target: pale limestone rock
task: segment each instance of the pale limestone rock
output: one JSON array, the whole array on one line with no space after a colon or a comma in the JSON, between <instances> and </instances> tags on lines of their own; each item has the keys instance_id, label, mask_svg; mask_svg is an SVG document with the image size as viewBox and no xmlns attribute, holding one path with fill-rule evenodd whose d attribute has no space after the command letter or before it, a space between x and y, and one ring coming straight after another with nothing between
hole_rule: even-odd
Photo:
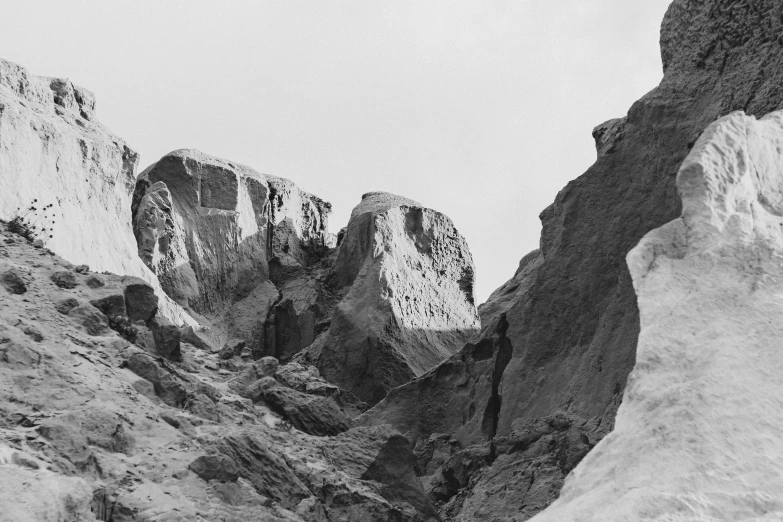
<instances>
[{"instance_id":1,"label":"pale limestone rock","mask_svg":"<svg viewBox=\"0 0 783 522\"><path fill-rule=\"evenodd\" d=\"M639 303L641 327L636 362L617 415L614 431L595 447L567 479L559 500L537 517L535 521L706 520L779 520L783 514L783 444L778 436L783 428L783 366L779 353L783 305L783 111L775 112L759 120L738 111L720 119L705 130L678 172L677 185L683 205L682 217L648 233L627 257Z\"/></svg>"},{"instance_id":2,"label":"pale limestone rock","mask_svg":"<svg viewBox=\"0 0 783 522\"><path fill-rule=\"evenodd\" d=\"M47 223L46 246L74 264L89 264L94 271L107 271L140 277L154 285L161 297L165 297L153 275L136 256L136 245L128 223L138 155L119 138L95 120L95 101L92 93L65 80L32 75L23 67L0 59L0 199L0 219L10 220L18 209L28 208L35 199L39 208L51 204L55 223ZM171 301L162 299L160 313L176 323L194 323L189 317Z\"/></svg>"},{"instance_id":3,"label":"pale limestone rock","mask_svg":"<svg viewBox=\"0 0 783 522\"><path fill-rule=\"evenodd\" d=\"M474 267L467 244L447 216L399 196L377 192L366 194L353 212L338 254L335 269L338 286L351 286L347 294L337 306L318 361L319 369L328 380L353 393L363 401L375 403L382 399L388 390L424 373L459 349L479 328L473 293Z\"/></svg>"}]
</instances>

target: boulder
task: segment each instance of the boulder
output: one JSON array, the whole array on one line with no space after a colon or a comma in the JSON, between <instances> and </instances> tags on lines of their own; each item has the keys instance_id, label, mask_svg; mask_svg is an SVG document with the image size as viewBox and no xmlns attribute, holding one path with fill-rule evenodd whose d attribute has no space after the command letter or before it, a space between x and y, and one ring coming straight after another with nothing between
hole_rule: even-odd
<instances>
[{"instance_id":1,"label":"boulder","mask_svg":"<svg viewBox=\"0 0 783 522\"><path fill-rule=\"evenodd\" d=\"M231 457L224 455L209 455L199 457L190 464L188 468L205 481L233 482L237 481L239 477L238 473L239 469L235 461Z\"/></svg>"},{"instance_id":2,"label":"boulder","mask_svg":"<svg viewBox=\"0 0 783 522\"><path fill-rule=\"evenodd\" d=\"M265 403L274 411L282 416L296 428L311 435L322 436L335 435L351 428L351 422L339 408L333 400L323 397L308 395L286 387L278 386L262 389L262 397Z\"/></svg>"},{"instance_id":3,"label":"boulder","mask_svg":"<svg viewBox=\"0 0 783 522\"><path fill-rule=\"evenodd\" d=\"M73 309L79 306L79 302L74 298L65 298L55 303L55 308L60 314L66 315Z\"/></svg>"},{"instance_id":4,"label":"boulder","mask_svg":"<svg viewBox=\"0 0 783 522\"><path fill-rule=\"evenodd\" d=\"M334 310L329 330L316 365L326 379L371 404L379 402L389 390L423 374L461 348L480 327L473 294L474 266L466 243L447 216L404 198L386 193L368 193L353 211L336 260L334 282L340 288L349 288L347 294Z\"/></svg>"},{"instance_id":5,"label":"boulder","mask_svg":"<svg viewBox=\"0 0 783 522\"><path fill-rule=\"evenodd\" d=\"M126 286L124 290L124 298L128 316L131 321L144 321L145 323L153 319L157 313L158 307L158 298L151 286L141 283L134 283Z\"/></svg>"},{"instance_id":6,"label":"boulder","mask_svg":"<svg viewBox=\"0 0 783 522\"><path fill-rule=\"evenodd\" d=\"M79 285L75 275L71 272L66 270L67 271L59 271L54 273L51 277L51 281L57 286L64 289L72 289Z\"/></svg>"},{"instance_id":7,"label":"boulder","mask_svg":"<svg viewBox=\"0 0 783 522\"><path fill-rule=\"evenodd\" d=\"M68 316L74 319L79 325L83 326L90 335L95 336L105 335L109 333L109 323L107 317L91 305L83 304L71 309L68 313Z\"/></svg>"},{"instance_id":8,"label":"boulder","mask_svg":"<svg viewBox=\"0 0 783 522\"><path fill-rule=\"evenodd\" d=\"M279 362L276 358L272 357L263 357L254 364L255 368L260 377L274 377L279 367Z\"/></svg>"},{"instance_id":9,"label":"boulder","mask_svg":"<svg viewBox=\"0 0 783 522\"><path fill-rule=\"evenodd\" d=\"M182 359L181 346L181 335L178 327L168 323L164 318L158 320L150 321L149 328L153 335L156 350L157 354L169 360L178 361Z\"/></svg>"},{"instance_id":10,"label":"boulder","mask_svg":"<svg viewBox=\"0 0 783 522\"><path fill-rule=\"evenodd\" d=\"M9 269L0 274L0 283L9 293L17 295L23 294L27 291L27 287L19 272L13 269Z\"/></svg>"},{"instance_id":11,"label":"boulder","mask_svg":"<svg viewBox=\"0 0 783 522\"><path fill-rule=\"evenodd\" d=\"M219 359L230 359L233 357L237 357L241 355L247 343L243 340L233 339L226 343L219 353Z\"/></svg>"},{"instance_id":12,"label":"boulder","mask_svg":"<svg viewBox=\"0 0 783 522\"><path fill-rule=\"evenodd\" d=\"M125 366L137 375L152 383L156 394L165 404L174 407L181 407L186 404L188 397L187 389L180 379L172 374L156 362L154 358L147 354L140 351L137 351L130 354L125 362Z\"/></svg>"},{"instance_id":13,"label":"boulder","mask_svg":"<svg viewBox=\"0 0 783 522\"><path fill-rule=\"evenodd\" d=\"M99 275L93 274L87 278L85 282L88 287L92 289L96 289L105 286L105 282Z\"/></svg>"},{"instance_id":14,"label":"boulder","mask_svg":"<svg viewBox=\"0 0 783 522\"><path fill-rule=\"evenodd\" d=\"M197 331L193 326L186 326L181 329L181 341L190 344L196 348L210 352L212 351L212 345L201 332Z\"/></svg>"}]
</instances>

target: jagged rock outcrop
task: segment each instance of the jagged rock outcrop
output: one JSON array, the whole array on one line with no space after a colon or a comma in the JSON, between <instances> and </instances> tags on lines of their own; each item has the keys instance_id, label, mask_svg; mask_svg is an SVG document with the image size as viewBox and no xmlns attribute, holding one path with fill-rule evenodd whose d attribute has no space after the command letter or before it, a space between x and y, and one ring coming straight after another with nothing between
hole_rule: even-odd
<instances>
[{"instance_id":1,"label":"jagged rock outcrop","mask_svg":"<svg viewBox=\"0 0 783 522\"><path fill-rule=\"evenodd\" d=\"M326 379L351 392L364 402L375 403L382 399L388 390L422 374L450 355L477 331L479 324L473 294L474 266L466 243L447 216L405 198L386 193L375 192L364 195L362 201L353 211L337 255L332 282L341 292L347 292L332 313L330 328L312 353L318 367Z\"/></svg>"},{"instance_id":2,"label":"jagged rock outcrop","mask_svg":"<svg viewBox=\"0 0 783 522\"><path fill-rule=\"evenodd\" d=\"M265 333L266 316L283 298L275 285L281 272L289 278L299 276L328 250L327 223L331 205L300 189L288 180L258 173L250 168L191 150L179 150L166 155L142 173L136 183L132 213L134 233L138 243L138 255L157 276L163 288L171 298L202 321L211 325L214 342L221 345L230 337L240 338L256 345L253 350L260 355L276 355L275 350L264 345L267 336L272 343L277 337ZM308 306L290 307L287 302L284 306L294 324L298 342L287 350L288 357L311 343L314 338L315 322Z\"/></svg>"},{"instance_id":3,"label":"jagged rock outcrop","mask_svg":"<svg viewBox=\"0 0 783 522\"><path fill-rule=\"evenodd\" d=\"M54 219L39 219L34 225L48 228L41 236L47 247L75 264L89 264L94 270L136 276L156 286L158 282L135 254L136 246L128 224L138 156L125 142L100 124L95 117L95 98L91 92L66 80L33 75L19 65L0 59L0 210L0 219L8 220L33 206L39 209L51 205L47 212ZM169 319L178 323L193 322L172 302L163 298L160 312Z\"/></svg>"},{"instance_id":4,"label":"jagged rock outcrop","mask_svg":"<svg viewBox=\"0 0 783 522\"><path fill-rule=\"evenodd\" d=\"M778 111L758 120L739 111L720 119L705 130L680 169L676 182L683 206L681 217L647 234L627 257L638 298L641 326L636 363L617 416L615 428L568 477L559 500L535 521L598 521L655 519L702 520L776 520L783 516L783 481L779 472L783 463L783 445L777 435L783 427L779 390L783 387L783 374L778 349L780 334L783 228L783 112Z\"/></svg>"},{"instance_id":5,"label":"jagged rock outcrop","mask_svg":"<svg viewBox=\"0 0 783 522\"><path fill-rule=\"evenodd\" d=\"M434 370L392 393L362 419L365 423L389 422L413 439L425 440L433 433L454 434L462 445L513 435L515 423L534 423L562 411L598 428L597 434L610 432L629 372L634 364L639 326L636 299L624 256L646 233L676 218L682 209L673 183L677 169L704 128L719 117L739 109L759 117L780 107L783 98L782 77L783 51L779 38L783 5L779 1L743 2L674 0L661 27L661 46L664 74L661 84L633 105L625 117L604 123L594 130L598 159L586 173L567 185L541 216L543 226L540 249L524 258L516 275L481 308L483 334ZM538 487L536 479L521 489L485 488L480 476L449 514L454 520L472 520L490 514L498 520L524 520L556 498L557 486L547 499L527 494ZM565 470L558 477L548 476L546 481L562 482ZM485 347L477 361L473 354L478 346ZM486 417L492 419L484 430L478 428ZM474 500L470 491L481 492ZM527 515L518 512L524 505Z\"/></svg>"},{"instance_id":6,"label":"jagged rock outcrop","mask_svg":"<svg viewBox=\"0 0 783 522\"><path fill-rule=\"evenodd\" d=\"M144 335L131 342L130 329L155 328L155 295L139 279L105 273L98 276L32 244L0 222L0 273L14 273L10 286L0 285L0 490L1 519L41 522L47 520L90 521L164 520L168 522L238 520L305 522L335 522L347 520L393 520L403 522L434 522L438 518L414 471L415 459L408 440L390 426L350 429L341 391L321 379L315 368L292 364L280 367L271 357L255 362L245 350L226 361L219 354L181 341L179 357L166 359ZM251 399L236 393L234 383L249 376L261 393ZM84 318L103 316L102 328L94 331ZM92 310L92 315L72 314L76 310Z\"/></svg>"}]
</instances>

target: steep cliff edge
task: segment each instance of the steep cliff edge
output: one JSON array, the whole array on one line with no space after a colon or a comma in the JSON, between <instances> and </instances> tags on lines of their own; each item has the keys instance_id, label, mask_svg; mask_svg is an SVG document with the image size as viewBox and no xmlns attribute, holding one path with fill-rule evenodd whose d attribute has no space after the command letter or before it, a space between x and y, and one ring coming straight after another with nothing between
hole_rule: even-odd
<instances>
[{"instance_id":1,"label":"steep cliff edge","mask_svg":"<svg viewBox=\"0 0 783 522\"><path fill-rule=\"evenodd\" d=\"M373 192L364 195L361 202L354 210L339 248L332 281L345 295L334 310L329 331L318 342L317 365L326 378L368 403L374 404L383 398L388 390L422 374L452 354L476 332L480 325L474 302L474 265L467 245L448 217L405 198L387 193Z\"/></svg>"},{"instance_id":2,"label":"steep cliff edge","mask_svg":"<svg viewBox=\"0 0 783 522\"><path fill-rule=\"evenodd\" d=\"M409 384L391 391L386 399L363 417L363 423L389 422L419 442L424 461L430 457L425 449L443 438L453 441L441 450L452 458L474 463L473 467L463 466L462 479L448 461L421 471L434 477L433 495L440 491L446 517L465 521L492 515L498 520L525 520L556 499L564 476L597 441L612 429L613 419L634 362L639 328L636 299L624 256L646 233L676 218L681 210L674 183L677 169L704 128L719 117L739 109L758 117L778 108L783 100L783 49L779 40L783 4L777 1L744 2L676 0L669 8L660 30L664 76L659 86L633 105L624 118L609 121L594 129L598 159L587 172L566 186L541 216L543 226L540 251L527 257L514 279L483 308L482 336L438 367ZM484 460L463 455L466 449L493 440Z\"/></svg>"},{"instance_id":3,"label":"steep cliff edge","mask_svg":"<svg viewBox=\"0 0 783 522\"><path fill-rule=\"evenodd\" d=\"M684 206L681 217L647 234L627 257L639 302L641 327L636 362L612 432L579 465L567 480L559 500L534 520L539 521L618 520L779 520L783 512L783 481L779 471L783 465L783 446L778 435L783 426L783 407L779 392L783 385L783 369L778 349L781 332L783 277L783 112L777 111L759 120L738 111L717 121L705 130L679 171L676 184Z\"/></svg>"},{"instance_id":4,"label":"steep cliff edge","mask_svg":"<svg viewBox=\"0 0 783 522\"><path fill-rule=\"evenodd\" d=\"M20 66L0 59L0 210L0 219L9 220L20 209L28 208L34 200L39 208L51 204L55 222L49 224L46 241L47 247L75 264L88 264L95 270L137 276L157 286L157 281L135 254L136 247L129 221L138 155L126 143L95 120L95 97L86 89L73 85L69 80L36 76ZM193 322L160 291L162 314L179 323Z\"/></svg>"},{"instance_id":5,"label":"steep cliff edge","mask_svg":"<svg viewBox=\"0 0 783 522\"><path fill-rule=\"evenodd\" d=\"M169 296L201 321L212 326L212 333L221 345L230 336L247 340L259 355L279 355L270 344L274 345L275 337L266 335L265 324L269 311L283 298L276 284L282 287L290 279L303 276L304 270L328 250L329 240L327 230L330 205L284 179L259 173L248 167L191 150L178 150L165 156L145 170L137 179L132 210L133 230L138 244L138 255L157 276L163 288ZM298 315L313 313L305 306L292 311L296 332L303 340L294 352L308 345L314 337L315 321L296 321Z\"/></svg>"}]
</instances>

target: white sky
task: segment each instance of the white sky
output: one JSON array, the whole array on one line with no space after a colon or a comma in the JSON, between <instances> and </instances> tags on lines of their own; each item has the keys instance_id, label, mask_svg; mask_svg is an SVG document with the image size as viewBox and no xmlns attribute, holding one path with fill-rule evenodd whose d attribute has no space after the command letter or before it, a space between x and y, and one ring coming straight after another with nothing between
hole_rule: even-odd
<instances>
[{"instance_id":1,"label":"white sky","mask_svg":"<svg viewBox=\"0 0 783 522\"><path fill-rule=\"evenodd\" d=\"M65 77L96 92L98 119L141 153L141 170L172 149L192 148L249 165L259 171L286 177L333 204L332 232L346 225L351 210L366 191L383 190L404 195L450 216L469 244L477 267L477 302L513 275L520 258L539 244L539 214L567 182L581 174L595 159L591 128L607 119L623 116L632 103L660 82L661 72L657 31L670 0L452 0L220 1L184 0L84 1L0 0L0 56L42 75Z\"/></svg>"}]
</instances>

